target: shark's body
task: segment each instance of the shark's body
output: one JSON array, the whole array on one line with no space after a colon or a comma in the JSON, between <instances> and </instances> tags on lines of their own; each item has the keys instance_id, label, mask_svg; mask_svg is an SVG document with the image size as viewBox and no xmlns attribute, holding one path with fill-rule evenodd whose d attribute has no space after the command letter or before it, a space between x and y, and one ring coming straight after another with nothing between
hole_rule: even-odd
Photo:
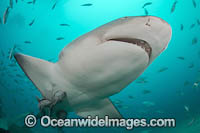
<instances>
[{"instance_id":1,"label":"shark's body","mask_svg":"<svg viewBox=\"0 0 200 133\"><path fill-rule=\"evenodd\" d=\"M109 97L119 92L144 72L144 71L149 65L167 46L171 38L172 31L170 25L163 20L159 18L151 16L143 16L139 17L127 17L121 18L100 27L78 38L65 47L59 56L59 61L55 63L49 62L29 56L20 54L16 54L15 57L19 64L27 75L39 90L45 99L49 100L54 99L55 95L61 96L56 92L64 92L66 95L58 105L57 103L54 110L63 110L67 112L75 111L79 116L86 117L89 115L103 117L107 115L112 118L120 118L121 116L109 99Z\"/></svg>"}]
</instances>

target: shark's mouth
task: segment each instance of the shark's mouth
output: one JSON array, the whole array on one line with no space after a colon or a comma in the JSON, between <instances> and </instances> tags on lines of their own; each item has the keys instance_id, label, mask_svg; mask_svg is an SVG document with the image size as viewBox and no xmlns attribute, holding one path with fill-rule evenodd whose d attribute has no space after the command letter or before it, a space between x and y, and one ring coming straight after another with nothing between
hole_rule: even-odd
<instances>
[{"instance_id":1,"label":"shark's mouth","mask_svg":"<svg viewBox=\"0 0 200 133\"><path fill-rule=\"evenodd\" d=\"M116 38L114 39L109 39L109 41L117 41L124 42L139 46L146 51L146 52L149 56L149 59L152 53L152 49L148 42L145 41L140 39L128 38Z\"/></svg>"}]
</instances>

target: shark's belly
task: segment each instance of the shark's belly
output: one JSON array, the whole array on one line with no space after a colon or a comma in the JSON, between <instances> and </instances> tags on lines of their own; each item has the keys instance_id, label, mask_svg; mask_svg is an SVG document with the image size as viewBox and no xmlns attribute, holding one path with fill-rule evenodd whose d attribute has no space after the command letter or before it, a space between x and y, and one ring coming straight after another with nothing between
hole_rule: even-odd
<instances>
[{"instance_id":1,"label":"shark's belly","mask_svg":"<svg viewBox=\"0 0 200 133\"><path fill-rule=\"evenodd\" d=\"M142 73L141 71L135 72L136 71L131 71L131 72L118 79L112 78L114 79L109 78L113 76L110 76L110 75L104 79L106 81L99 80L101 81L96 81L92 83L84 83L80 85L82 86L77 87L76 91L72 92L72 90L70 95L71 97L69 103L73 106L78 106L90 103L94 103L100 100L108 97L118 93L123 89L129 84L133 81Z\"/></svg>"},{"instance_id":2,"label":"shark's belly","mask_svg":"<svg viewBox=\"0 0 200 133\"><path fill-rule=\"evenodd\" d=\"M59 64L65 72L66 78L75 86L78 96L76 98L72 97L74 103L78 103L79 100L81 102L89 100L93 100L110 96L119 92L130 83L136 79L145 69L148 66L149 58L145 51L139 47L135 46L126 45L120 46L122 45L115 45L109 44L105 46L99 46L100 48L87 51L80 51L76 54L71 55L67 55L66 59L59 62Z\"/></svg>"}]
</instances>

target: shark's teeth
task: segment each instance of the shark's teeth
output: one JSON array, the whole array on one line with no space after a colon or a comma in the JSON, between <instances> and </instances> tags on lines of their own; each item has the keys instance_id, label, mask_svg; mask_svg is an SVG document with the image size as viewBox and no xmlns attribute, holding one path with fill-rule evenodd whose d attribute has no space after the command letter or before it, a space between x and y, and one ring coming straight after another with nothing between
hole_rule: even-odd
<instances>
[{"instance_id":1,"label":"shark's teeth","mask_svg":"<svg viewBox=\"0 0 200 133\"><path fill-rule=\"evenodd\" d=\"M119 41L133 44L141 47L142 48L148 53L149 57L150 58L152 51L152 49L150 45L145 41L140 39L128 38L118 38L114 39L108 39L114 41Z\"/></svg>"}]
</instances>

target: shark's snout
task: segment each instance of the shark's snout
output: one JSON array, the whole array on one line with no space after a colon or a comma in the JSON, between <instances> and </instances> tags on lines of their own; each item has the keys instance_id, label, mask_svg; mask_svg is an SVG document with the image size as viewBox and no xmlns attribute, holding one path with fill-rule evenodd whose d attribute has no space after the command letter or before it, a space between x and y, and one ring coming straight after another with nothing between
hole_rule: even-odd
<instances>
[{"instance_id":1,"label":"shark's snout","mask_svg":"<svg viewBox=\"0 0 200 133\"><path fill-rule=\"evenodd\" d=\"M159 17L151 16L146 16L142 19L144 19L146 23L145 22L145 27L138 28L138 31L142 30L143 28L147 31L143 31L143 34L140 35L141 38L146 38L143 40L147 40L147 41L150 45L152 48L152 56L151 61L156 57L163 51L166 49L172 36L172 29L169 23L163 19Z\"/></svg>"},{"instance_id":2,"label":"shark's snout","mask_svg":"<svg viewBox=\"0 0 200 133\"><path fill-rule=\"evenodd\" d=\"M159 17L151 16L147 16L147 18L151 20L155 20L159 21L164 24L168 25L170 24L163 19Z\"/></svg>"},{"instance_id":3,"label":"shark's snout","mask_svg":"<svg viewBox=\"0 0 200 133\"><path fill-rule=\"evenodd\" d=\"M146 21L146 24L145 25L150 27L154 29L156 28L157 29L166 29L166 33L167 31L170 35L172 31L171 27L169 23L163 19L159 17L151 16L147 16L145 17Z\"/></svg>"},{"instance_id":4,"label":"shark's snout","mask_svg":"<svg viewBox=\"0 0 200 133\"><path fill-rule=\"evenodd\" d=\"M138 46L142 47L148 54L148 55L153 58L150 58L151 62L156 57L165 49L166 49L168 44L171 39L172 31L170 24L163 19L159 17L153 16L143 16L133 17L129 16L131 17L124 17L114 22L114 26L112 26L107 31L103 38L106 38L103 40L112 40L124 42L128 42L123 44L125 44L129 43L130 44L139 44ZM141 40L139 42L144 41L145 43L149 45L141 45L141 43L137 43L138 41L135 40ZM149 47L144 47L147 46Z\"/></svg>"},{"instance_id":5,"label":"shark's snout","mask_svg":"<svg viewBox=\"0 0 200 133\"><path fill-rule=\"evenodd\" d=\"M172 29L169 23L163 19L159 17L151 16L147 16L147 23L149 23L151 27L151 23L154 27L152 28L157 27L161 29L166 29L166 33L167 31L170 35L172 31Z\"/></svg>"}]
</instances>

